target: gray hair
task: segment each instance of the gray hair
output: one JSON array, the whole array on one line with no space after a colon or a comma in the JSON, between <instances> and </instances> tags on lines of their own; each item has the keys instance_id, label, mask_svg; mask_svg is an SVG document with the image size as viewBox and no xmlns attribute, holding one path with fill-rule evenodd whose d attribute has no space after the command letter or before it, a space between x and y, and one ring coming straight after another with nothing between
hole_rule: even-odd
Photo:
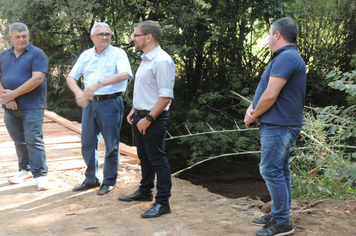
<instances>
[{"instance_id":1,"label":"gray hair","mask_svg":"<svg viewBox=\"0 0 356 236\"><path fill-rule=\"evenodd\" d=\"M283 37L287 42L291 43L295 43L297 38L298 32L298 25L296 21L288 17L287 17L276 20L272 25L272 33L274 34L278 31Z\"/></svg>"},{"instance_id":2,"label":"gray hair","mask_svg":"<svg viewBox=\"0 0 356 236\"><path fill-rule=\"evenodd\" d=\"M14 30L20 32L27 31L29 33L28 27L23 23L21 22L16 22L12 24L11 24L9 28L9 35L11 35Z\"/></svg>"},{"instance_id":3,"label":"gray hair","mask_svg":"<svg viewBox=\"0 0 356 236\"><path fill-rule=\"evenodd\" d=\"M110 29L110 32L112 32L109 25L108 24L103 22L98 22L100 23L96 23L92 28L90 33L91 35L95 35L95 29L98 27L106 27Z\"/></svg>"},{"instance_id":4,"label":"gray hair","mask_svg":"<svg viewBox=\"0 0 356 236\"><path fill-rule=\"evenodd\" d=\"M144 34L151 34L154 39L158 42L161 40L162 34L162 30L160 26L157 22L151 20L147 20L139 23L135 23L134 26L134 28L139 27L140 31Z\"/></svg>"}]
</instances>

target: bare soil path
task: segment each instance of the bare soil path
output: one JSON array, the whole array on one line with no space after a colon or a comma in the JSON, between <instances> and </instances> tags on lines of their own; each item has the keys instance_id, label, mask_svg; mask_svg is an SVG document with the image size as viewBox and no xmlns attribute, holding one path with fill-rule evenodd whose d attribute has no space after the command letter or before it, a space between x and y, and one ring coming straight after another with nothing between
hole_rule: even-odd
<instances>
[{"instance_id":1,"label":"bare soil path","mask_svg":"<svg viewBox=\"0 0 356 236\"><path fill-rule=\"evenodd\" d=\"M253 235L260 227L252 225L251 220L262 215L260 208L264 203L251 200L248 196L236 199L227 198L210 192L204 188L174 177L171 201L172 213L153 219L144 219L139 216L149 208L151 203L143 202L122 202L117 200L118 196L129 194L136 190L140 177L140 169L138 165L120 164L118 184L112 192L103 196L96 195L97 189L80 192L72 192L70 188L82 182L84 169L64 171L52 171L48 176L53 186L51 190L38 192L33 179L18 185L10 185L4 177L0 179L0 235L56 235L60 236L73 235L114 235L161 236L180 235L184 236L233 235ZM356 201L334 201L326 200L310 208L306 208L298 213L299 210L313 201L305 200L303 201L293 201L292 222L296 231L295 235L356 235Z\"/></svg>"},{"instance_id":2,"label":"bare soil path","mask_svg":"<svg viewBox=\"0 0 356 236\"><path fill-rule=\"evenodd\" d=\"M53 235L60 236L128 235L137 236L208 236L253 235L260 227L252 225L251 220L264 214L260 209L266 206L263 202L251 199L248 195L253 197L263 189L261 183L241 182L218 184L213 188L220 193L224 193L224 196L213 193L202 187L178 178L173 178L172 196L170 200L172 213L153 219L144 219L139 216L150 208L151 203L143 202L122 202L117 200L118 196L130 194L136 190L140 180L140 167L135 158L121 155L118 180L116 188L109 194L101 196L96 194L97 189L88 190L83 192L74 192L70 189L82 182L84 178L84 163L80 151L80 135L72 130L81 125L71 123L72 129L63 128L59 122L54 122L46 118L44 123L47 160L50 170L48 176L52 186L51 190L39 192L33 179L27 181L21 184L12 185L6 180L17 172L17 158L13 144L3 123L3 114L0 110L0 236L16 235L23 236L49 236ZM337 201L325 200L313 206L307 206L316 201L307 199L300 201L293 201L291 219L297 235L328 235L356 236L356 201ZM233 198L225 191L234 187L235 183L240 187L234 191L240 191L240 198ZM132 154L132 147L124 147L123 153ZM99 152L101 164L104 154L104 149L101 145Z\"/></svg>"}]
</instances>

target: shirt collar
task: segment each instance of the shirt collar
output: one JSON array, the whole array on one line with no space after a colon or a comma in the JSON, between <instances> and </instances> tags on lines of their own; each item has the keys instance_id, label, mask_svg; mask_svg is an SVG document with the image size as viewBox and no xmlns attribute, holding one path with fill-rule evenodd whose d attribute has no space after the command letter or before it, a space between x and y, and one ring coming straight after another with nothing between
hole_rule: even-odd
<instances>
[{"instance_id":1,"label":"shirt collar","mask_svg":"<svg viewBox=\"0 0 356 236\"><path fill-rule=\"evenodd\" d=\"M147 54L143 53L141 57L143 58L141 59L147 58L148 60L152 60L158 53L161 49L160 45L158 45L158 46Z\"/></svg>"},{"instance_id":2,"label":"shirt collar","mask_svg":"<svg viewBox=\"0 0 356 236\"><path fill-rule=\"evenodd\" d=\"M13 45L8 49L11 53L15 54L14 50L14 46ZM31 44L29 42L28 46L24 49L24 51L28 51Z\"/></svg>"},{"instance_id":3,"label":"shirt collar","mask_svg":"<svg viewBox=\"0 0 356 236\"><path fill-rule=\"evenodd\" d=\"M273 59L283 51L286 50L291 49L295 49L296 51L296 45L294 44L289 44L291 45L287 45L283 47L278 49L273 53L272 58Z\"/></svg>"},{"instance_id":4,"label":"shirt collar","mask_svg":"<svg viewBox=\"0 0 356 236\"><path fill-rule=\"evenodd\" d=\"M110 45L100 54L104 54L102 55L107 56L112 47L112 45ZM99 55L98 55L95 49L95 45L93 48L94 55L101 56Z\"/></svg>"}]
</instances>

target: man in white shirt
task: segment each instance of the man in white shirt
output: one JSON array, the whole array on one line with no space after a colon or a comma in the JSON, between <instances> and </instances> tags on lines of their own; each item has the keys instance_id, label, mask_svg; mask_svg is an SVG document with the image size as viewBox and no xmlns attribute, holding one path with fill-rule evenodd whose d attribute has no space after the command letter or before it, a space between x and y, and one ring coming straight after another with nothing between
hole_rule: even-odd
<instances>
[{"instance_id":1,"label":"man in white shirt","mask_svg":"<svg viewBox=\"0 0 356 236\"><path fill-rule=\"evenodd\" d=\"M96 23L91 30L91 38L95 46L83 52L78 59L67 78L67 83L75 95L77 105L83 108L82 113L82 133L81 137L82 151L83 158L87 166L84 182L80 185L76 186L73 191L85 190L102 185L97 193L100 196L111 191L116 184L119 162L119 154L120 132L124 110L122 94L125 92L127 85L127 80L132 78L132 74L130 64L126 54L122 49L111 46L112 31L107 23ZM99 176L98 145L102 134L105 142L106 151L103 171L103 181L101 185ZM83 76L84 91L78 86L76 80Z\"/></svg>"},{"instance_id":2,"label":"man in white shirt","mask_svg":"<svg viewBox=\"0 0 356 236\"><path fill-rule=\"evenodd\" d=\"M118 198L122 201L151 201L153 197L152 192L154 185L155 174L157 176L157 193L155 199L155 205L141 216L145 218L159 217L163 214L170 213L169 199L171 195L171 187L172 185L170 168L165 150L165 136L169 121L169 109L173 95L173 90L175 79L175 66L171 57L160 47L159 43L162 35L162 31L160 25L153 21L144 21L134 25L134 35L132 39L135 43L136 49L141 49L144 53L142 56L142 61L136 73L133 100L133 107L127 118L128 121L133 127L134 136L138 155L141 162L141 167L142 177L139 189L134 193L128 196Z\"/></svg>"}]
</instances>

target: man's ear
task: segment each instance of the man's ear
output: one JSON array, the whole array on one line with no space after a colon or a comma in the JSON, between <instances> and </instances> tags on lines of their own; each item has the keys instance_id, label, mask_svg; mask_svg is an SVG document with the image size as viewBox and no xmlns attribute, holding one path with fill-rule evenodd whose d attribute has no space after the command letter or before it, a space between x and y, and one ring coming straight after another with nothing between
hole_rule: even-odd
<instances>
[{"instance_id":1,"label":"man's ear","mask_svg":"<svg viewBox=\"0 0 356 236\"><path fill-rule=\"evenodd\" d=\"M154 39L151 34L147 34L147 36L146 41L149 42L153 41Z\"/></svg>"}]
</instances>

